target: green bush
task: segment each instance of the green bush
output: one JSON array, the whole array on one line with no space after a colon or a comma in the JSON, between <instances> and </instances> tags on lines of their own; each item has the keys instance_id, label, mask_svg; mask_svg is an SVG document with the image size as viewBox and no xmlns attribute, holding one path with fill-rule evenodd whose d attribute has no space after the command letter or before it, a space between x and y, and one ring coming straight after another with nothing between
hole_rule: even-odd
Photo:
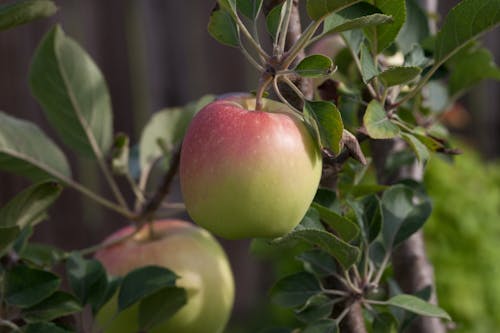
<instances>
[{"instance_id":1,"label":"green bush","mask_svg":"<svg viewBox=\"0 0 500 333\"><path fill-rule=\"evenodd\" d=\"M477 333L482 332L496 332L500 324L500 245L500 164L492 163L488 164L481 160L478 155L467 150L463 155L457 157L454 163L448 163L436 157L429 163L425 181L430 195L434 202L433 213L425 228L428 252L435 267L439 304L451 314L457 325L457 332Z\"/></svg>"}]
</instances>

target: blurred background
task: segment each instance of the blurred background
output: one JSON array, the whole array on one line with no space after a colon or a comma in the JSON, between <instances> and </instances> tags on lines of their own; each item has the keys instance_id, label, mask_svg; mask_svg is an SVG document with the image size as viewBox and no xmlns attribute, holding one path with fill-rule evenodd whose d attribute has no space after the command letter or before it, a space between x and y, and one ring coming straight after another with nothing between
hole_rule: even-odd
<instances>
[{"instance_id":1,"label":"blurred background","mask_svg":"<svg viewBox=\"0 0 500 333\"><path fill-rule=\"evenodd\" d=\"M143 127L153 113L163 107L183 105L204 95L256 89L256 74L237 50L217 44L206 32L207 20L215 1L129 0L55 0L61 10L53 17L0 33L0 109L11 115L35 122L64 148L44 117L39 106L30 94L27 78L32 55L43 35L55 24L61 24L66 33L78 41L100 67L108 83L113 106L115 132L129 133L132 144L137 142ZM500 155L500 82L485 81L460 100L448 122L461 141L456 144L466 152L451 166L433 157L426 180L435 203L434 213L426 228L430 254L435 264L438 278L438 295L443 305L457 321L459 330L465 332L493 332L500 323L498 311L500 307L500 222L500 166L494 162ZM112 231L126 224L123 218L87 200L72 190L66 190L51 211L50 220L37 227L35 238L68 250L86 247L101 240ZM243 328L236 328L235 323L250 320L257 325L265 321L263 303L268 289L280 269L249 254L249 241L223 241L236 276L237 299L231 332L244 332ZM76 179L98 190L102 182L94 162L81 158L66 150ZM27 180L0 171L0 205L29 184ZM483 42L492 52L498 64L500 57L500 34L499 29L483 37ZM458 1L440 0L439 13L446 13ZM179 192L174 190L173 199L179 200ZM248 332L255 332L256 328L249 328Z\"/></svg>"}]
</instances>

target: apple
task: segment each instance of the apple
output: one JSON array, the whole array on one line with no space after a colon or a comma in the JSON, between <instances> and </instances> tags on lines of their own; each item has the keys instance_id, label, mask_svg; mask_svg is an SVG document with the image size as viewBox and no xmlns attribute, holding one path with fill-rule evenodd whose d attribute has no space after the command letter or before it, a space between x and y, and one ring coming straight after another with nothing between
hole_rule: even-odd
<instances>
[{"instance_id":1,"label":"apple","mask_svg":"<svg viewBox=\"0 0 500 333\"><path fill-rule=\"evenodd\" d=\"M264 98L262 110L255 110L255 97L235 95L207 104L191 121L182 144L180 163L180 185L187 211L196 223L217 235L229 239L253 238L258 237L268 238L280 236L292 230L303 218L315 194L320 180L322 168L322 157L316 142L303 121L284 104Z\"/></svg>"},{"instance_id":2,"label":"apple","mask_svg":"<svg viewBox=\"0 0 500 333\"><path fill-rule=\"evenodd\" d=\"M173 271L180 277L176 282L178 286L185 288L188 294L188 301L178 312L166 322L153 329L151 333L221 333L228 322L234 299L234 284L232 272L225 252L213 236L208 232L191 223L178 220L164 220L153 222L154 233L151 235L149 228L145 227L130 239L118 244L101 250L96 253L96 257L103 265L109 274L116 276L123 276L134 269L148 265L155 265L165 267ZM97 317L97 321L106 333L138 333L137 317L138 305L132 306L115 317L117 305L115 296L100 312ZM111 235L106 241L122 237L133 232L133 227L126 227Z\"/></svg>"}]
</instances>

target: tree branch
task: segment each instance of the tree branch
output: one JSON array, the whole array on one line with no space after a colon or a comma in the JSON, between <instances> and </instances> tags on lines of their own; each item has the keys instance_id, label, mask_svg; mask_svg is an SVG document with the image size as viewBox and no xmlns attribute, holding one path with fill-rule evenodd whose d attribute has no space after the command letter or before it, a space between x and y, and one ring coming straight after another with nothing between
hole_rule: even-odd
<instances>
[{"instance_id":1,"label":"tree branch","mask_svg":"<svg viewBox=\"0 0 500 333\"><path fill-rule=\"evenodd\" d=\"M430 286L432 289L431 303L437 304L435 289L434 269L426 256L423 232L420 230L405 241L392 252L392 264L396 280L404 292L412 294L426 287ZM392 184L404 179L412 179L418 181L422 181L423 177L423 168L421 164L414 163L408 166L402 167L395 173L389 174L385 171L385 162L390 155L407 148L405 143L400 139L394 139L392 140L372 140L372 146L374 162L377 170L377 177L380 183L385 184ZM442 333L446 332L446 328L440 319L431 317L421 317L416 318L407 330L408 333Z\"/></svg>"}]
</instances>

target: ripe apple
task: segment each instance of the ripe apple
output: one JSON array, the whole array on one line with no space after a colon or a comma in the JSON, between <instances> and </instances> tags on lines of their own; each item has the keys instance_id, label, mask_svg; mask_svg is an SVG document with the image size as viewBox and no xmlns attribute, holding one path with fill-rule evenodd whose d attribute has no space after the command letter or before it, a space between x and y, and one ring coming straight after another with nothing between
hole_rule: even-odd
<instances>
[{"instance_id":1,"label":"ripe apple","mask_svg":"<svg viewBox=\"0 0 500 333\"><path fill-rule=\"evenodd\" d=\"M237 95L213 102L204 107L193 119L189 126L182 145L180 164L180 182L186 209L191 217L196 223L217 235L230 239L262 237L268 238L280 236L292 230L304 216L317 190L322 170L322 157L316 143L303 121L284 104L270 100L264 99L262 110L255 110L255 97Z\"/></svg>"},{"instance_id":2,"label":"ripe apple","mask_svg":"<svg viewBox=\"0 0 500 333\"><path fill-rule=\"evenodd\" d=\"M166 267L181 277L176 282L178 286L185 288L188 294L188 301L176 314L165 323L158 326L150 332L155 333L221 333L226 325L230 315L234 299L234 285L233 276L225 253L219 244L210 233L188 222L177 220L156 221L153 225L154 235L152 239L150 230L145 228L128 240L113 246L103 249L96 253L96 258L102 262L109 274L117 276L122 276L137 268L148 265L154 265ZM116 296L98 313L97 320L106 333L138 333L137 317L138 305L133 306L114 317L116 313ZM107 240L117 239L133 232L133 227L126 227L111 235Z\"/></svg>"}]
</instances>

